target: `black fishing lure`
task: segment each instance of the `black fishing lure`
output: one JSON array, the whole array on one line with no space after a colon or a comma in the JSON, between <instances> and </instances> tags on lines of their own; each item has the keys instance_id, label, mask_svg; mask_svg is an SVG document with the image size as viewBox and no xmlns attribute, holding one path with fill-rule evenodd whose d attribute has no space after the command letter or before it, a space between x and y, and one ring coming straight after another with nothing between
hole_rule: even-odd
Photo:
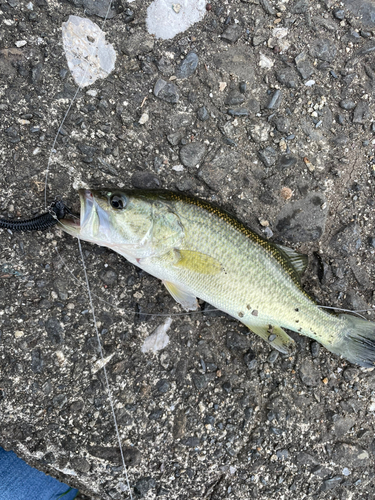
<instances>
[{"instance_id":1,"label":"black fishing lure","mask_svg":"<svg viewBox=\"0 0 375 500\"><path fill-rule=\"evenodd\" d=\"M59 220L65 217L66 215L71 213L70 211L61 200L52 203L47 212L32 218L21 220L0 219L0 228L8 229L14 232L19 231L43 231L52 227L57 224Z\"/></svg>"}]
</instances>

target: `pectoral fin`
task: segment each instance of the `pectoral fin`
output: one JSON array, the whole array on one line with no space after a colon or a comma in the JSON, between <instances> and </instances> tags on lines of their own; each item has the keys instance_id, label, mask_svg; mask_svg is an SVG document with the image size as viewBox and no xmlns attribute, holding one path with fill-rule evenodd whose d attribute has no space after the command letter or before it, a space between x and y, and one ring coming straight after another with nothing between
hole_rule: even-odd
<instances>
[{"instance_id":1,"label":"pectoral fin","mask_svg":"<svg viewBox=\"0 0 375 500\"><path fill-rule=\"evenodd\" d=\"M172 262L172 266L179 268L202 274L213 275L220 273L224 270L220 262L208 255L196 251L186 250L174 249L168 253L168 257Z\"/></svg>"},{"instance_id":2,"label":"pectoral fin","mask_svg":"<svg viewBox=\"0 0 375 500\"><path fill-rule=\"evenodd\" d=\"M195 311L198 307L198 302L195 296L190 294L181 288L172 283L167 281L163 281L164 285L175 300L182 305L183 308L188 311Z\"/></svg>"},{"instance_id":3,"label":"pectoral fin","mask_svg":"<svg viewBox=\"0 0 375 500\"><path fill-rule=\"evenodd\" d=\"M265 325L267 326L259 326L247 325L249 329L265 340L273 347L284 354L288 354L292 352L295 343L293 339L281 328L277 326Z\"/></svg>"}]
</instances>

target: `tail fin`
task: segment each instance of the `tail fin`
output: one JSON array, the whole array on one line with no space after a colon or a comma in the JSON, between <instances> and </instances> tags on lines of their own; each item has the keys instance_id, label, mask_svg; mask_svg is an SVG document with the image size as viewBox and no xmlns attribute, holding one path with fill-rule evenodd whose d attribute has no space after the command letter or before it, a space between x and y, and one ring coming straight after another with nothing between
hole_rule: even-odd
<instances>
[{"instance_id":1,"label":"tail fin","mask_svg":"<svg viewBox=\"0 0 375 500\"><path fill-rule=\"evenodd\" d=\"M343 327L342 332L337 341L331 344L324 344L327 349L334 353L343 357L352 363L365 367L375 367L375 322L367 321L351 315L346 314L342 314L338 317L343 320Z\"/></svg>"}]
</instances>

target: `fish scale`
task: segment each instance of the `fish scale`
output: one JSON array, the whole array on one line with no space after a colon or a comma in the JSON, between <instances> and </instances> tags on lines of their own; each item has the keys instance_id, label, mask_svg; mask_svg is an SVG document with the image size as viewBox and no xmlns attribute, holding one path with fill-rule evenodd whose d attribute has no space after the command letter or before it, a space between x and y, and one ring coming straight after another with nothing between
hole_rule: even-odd
<instances>
[{"instance_id":1,"label":"fish scale","mask_svg":"<svg viewBox=\"0 0 375 500\"><path fill-rule=\"evenodd\" d=\"M347 314L335 315L321 309L300 286L300 277L307 264L307 257L289 248L271 242L256 234L227 212L205 201L179 193L159 190L141 190L123 191L102 189L96 191L80 190L81 206L80 224L67 220L62 221L62 228L72 235L93 243L111 248L145 271L162 280L173 297L187 310L196 310L198 297L239 320L255 333L282 352L291 352L294 342L282 328L288 329L315 339L331 351L363 366L373 366L375 359L375 324Z\"/></svg>"}]
</instances>

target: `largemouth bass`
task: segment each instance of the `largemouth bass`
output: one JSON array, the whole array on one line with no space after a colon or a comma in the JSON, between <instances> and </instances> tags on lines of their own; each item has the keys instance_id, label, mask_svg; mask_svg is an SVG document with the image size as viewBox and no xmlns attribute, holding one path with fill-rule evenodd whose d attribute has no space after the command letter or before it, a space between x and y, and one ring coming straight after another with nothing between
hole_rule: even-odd
<instances>
[{"instance_id":1,"label":"largemouth bass","mask_svg":"<svg viewBox=\"0 0 375 500\"><path fill-rule=\"evenodd\" d=\"M61 221L61 228L71 235L86 241L110 248L150 274L162 280L171 295L187 310L195 310L198 306L197 297L237 319L282 353L289 353L293 347L294 341L283 329L289 329L316 340L332 352L356 364L371 368L375 363L375 323L347 314L334 315L318 307L300 286L300 277L307 264L307 257L287 247L270 242L247 228L235 218L223 210L196 198L177 193L158 190L104 190L80 190L81 210L79 221L65 219Z\"/></svg>"}]
</instances>

